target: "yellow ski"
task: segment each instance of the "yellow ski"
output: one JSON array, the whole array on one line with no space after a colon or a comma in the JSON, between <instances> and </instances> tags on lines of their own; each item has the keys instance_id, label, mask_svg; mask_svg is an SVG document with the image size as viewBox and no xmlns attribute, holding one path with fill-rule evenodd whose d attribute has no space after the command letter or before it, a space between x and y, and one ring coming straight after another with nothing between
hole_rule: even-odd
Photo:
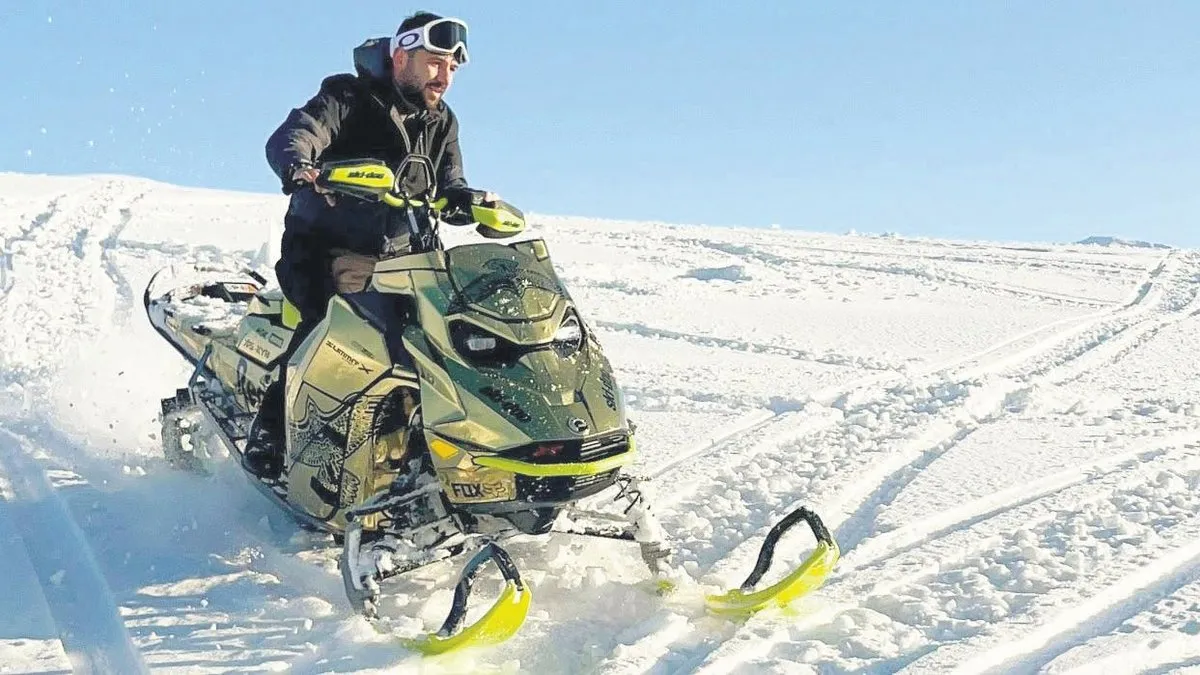
<instances>
[{"instance_id":1,"label":"yellow ski","mask_svg":"<svg viewBox=\"0 0 1200 675\"><path fill-rule=\"evenodd\" d=\"M718 595L706 596L706 605L712 613L723 615L748 616L768 606L784 607L797 598L821 586L838 560L840 553L838 546L817 514L805 507L800 507L775 525L769 533L761 548L755 568L740 588ZM801 566L778 582L768 587L757 591L753 589L770 568L774 555L775 546L786 531L802 520L809 525L818 543L814 551Z\"/></svg>"},{"instance_id":2,"label":"yellow ski","mask_svg":"<svg viewBox=\"0 0 1200 675\"><path fill-rule=\"evenodd\" d=\"M413 639L401 640L407 648L429 655L437 655L464 648L498 644L510 638L520 629L527 615L532 598L529 588L522 582L518 570L505 550L491 541L474 555L463 570L456 588L451 610L440 630L436 633ZM490 560L496 563L506 581L505 587L496 603L479 621L465 628L461 628L467 612L467 604L473 582L481 567Z\"/></svg>"}]
</instances>

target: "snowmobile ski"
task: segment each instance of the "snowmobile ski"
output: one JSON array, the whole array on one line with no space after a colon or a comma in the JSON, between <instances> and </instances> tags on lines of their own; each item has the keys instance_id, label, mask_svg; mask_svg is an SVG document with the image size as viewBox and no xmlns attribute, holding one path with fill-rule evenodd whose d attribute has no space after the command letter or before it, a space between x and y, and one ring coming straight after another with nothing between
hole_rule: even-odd
<instances>
[{"instance_id":1,"label":"snowmobile ski","mask_svg":"<svg viewBox=\"0 0 1200 675\"><path fill-rule=\"evenodd\" d=\"M470 559L462 572L456 587L451 610L440 630L435 634L416 639L401 640L404 646L427 655L437 655L463 648L498 644L514 636L523 624L528 612L532 598L530 590L523 582L509 554L497 544L491 541ZM467 605L474 580L483 565L490 561L495 562L505 581L504 589L490 610L478 621L465 628L461 628L467 613Z\"/></svg>"},{"instance_id":2,"label":"snowmobile ski","mask_svg":"<svg viewBox=\"0 0 1200 675\"><path fill-rule=\"evenodd\" d=\"M709 610L718 615L748 616L766 607L773 605L783 607L799 597L820 587L831 572L840 555L836 542L817 514L805 507L800 507L776 524L768 534L760 550L756 565L751 573L739 588L720 595L710 595L706 597L706 604ZM771 586L755 591L754 587L760 582L772 565L776 546L782 535L801 521L807 522L817 541L817 547L798 568Z\"/></svg>"}]
</instances>

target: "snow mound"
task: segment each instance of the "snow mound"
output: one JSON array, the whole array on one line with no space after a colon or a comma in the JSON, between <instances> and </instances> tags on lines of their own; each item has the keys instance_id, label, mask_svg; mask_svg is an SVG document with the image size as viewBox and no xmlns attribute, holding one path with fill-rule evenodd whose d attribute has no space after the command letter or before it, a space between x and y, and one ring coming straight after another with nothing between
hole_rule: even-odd
<instances>
[{"instance_id":1,"label":"snow mound","mask_svg":"<svg viewBox=\"0 0 1200 675\"><path fill-rule=\"evenodd\" d=\"M695 268L688 271L683 277L698 279L704 281L712 281L716 280L729 281L743 281L752 279L744 265L731 265L715 268Z\"/></svg>"}]
</instances>

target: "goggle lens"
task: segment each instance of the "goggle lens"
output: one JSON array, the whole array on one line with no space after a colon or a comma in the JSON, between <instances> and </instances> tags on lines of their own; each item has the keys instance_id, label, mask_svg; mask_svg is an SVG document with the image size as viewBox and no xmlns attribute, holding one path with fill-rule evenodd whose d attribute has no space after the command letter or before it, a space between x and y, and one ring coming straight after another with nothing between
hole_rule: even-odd
<instances>
[{"instance_id":1,"label":"goggle lens","mask_svg":"<svg viewBox=\"0 0 1200 675\"><path fill-rule=\"evenodd\" d=\"M467 61L467 27L463 24L456 21L444 20L430 24L428 32L428 45L447 53L452 52L462 62Z\"/></svg>"}]
</instances>

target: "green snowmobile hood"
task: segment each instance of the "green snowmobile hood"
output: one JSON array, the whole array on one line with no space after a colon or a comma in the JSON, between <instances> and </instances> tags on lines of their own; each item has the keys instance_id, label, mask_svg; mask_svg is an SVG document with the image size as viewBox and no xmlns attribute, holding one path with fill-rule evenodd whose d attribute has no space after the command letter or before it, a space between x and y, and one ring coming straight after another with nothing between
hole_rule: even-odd
<instances>
[{"instance_id":1,"label":"green snowmobile hood","mask_svg":"<svg viewBox=\"0 0 1200 675\"><path fill-rule=\"evenodd\" d=\"M573 439L622 430L624 425L623 403L615 387L608 362L591 341L587 341L575 357L565 359L557 355L552 348L529 352L510 364L472 369L448 361L450 375L458 385L460 398L469 407L486 406L512 427L510 441L502 445L521 445L532 439Z\"/></svg>"},{"instance_id":2,"label":"green snowmobile hood","mask_svg":"<svg viewBox=\"0 0 1200 675\"><path fill-rule=\"evenodd\" d=\"M507 338L522 342L543 342L546 336L526 333L528 322L544 329L545 320L551 318L557 308L569 301L568 294L557 277L544 246L525 249L486 243L452 249L446 253L447 271L460 301L475 311L500 322L518 322L511 325L512 334ZM538 257L538 247L542 252L544 257ZM498 323L489 322L502 331Z\"/></svg>"},{"instance_id":3,"label":"green snowmobile hood","mask_svg":"<svg viewBox=\"0 0 1200 675\"><path fill-rule=\"evenodd\" d=\"M428 424L451 423L451 427L437 429L443 435L498 451L545 439L572 440L625 431L624 405L609 363L593 336L579 318L573 301L557 276L544 242L536 240L512 244L482 243L453 248L445 252L445 273L441 287L446 307L440 312L443 330L432 330L425 315L425 335L412 334L406 342L433 362L447 375L447 382L430 383L430 389L441 391L440 402L425 409ZM495 340L495 349L474 351L467 347L470 340ZM578 331L561 331L565 322L578 325ZM422 296L431 300L428 290Z\"/></svg>"}]
</instances>

